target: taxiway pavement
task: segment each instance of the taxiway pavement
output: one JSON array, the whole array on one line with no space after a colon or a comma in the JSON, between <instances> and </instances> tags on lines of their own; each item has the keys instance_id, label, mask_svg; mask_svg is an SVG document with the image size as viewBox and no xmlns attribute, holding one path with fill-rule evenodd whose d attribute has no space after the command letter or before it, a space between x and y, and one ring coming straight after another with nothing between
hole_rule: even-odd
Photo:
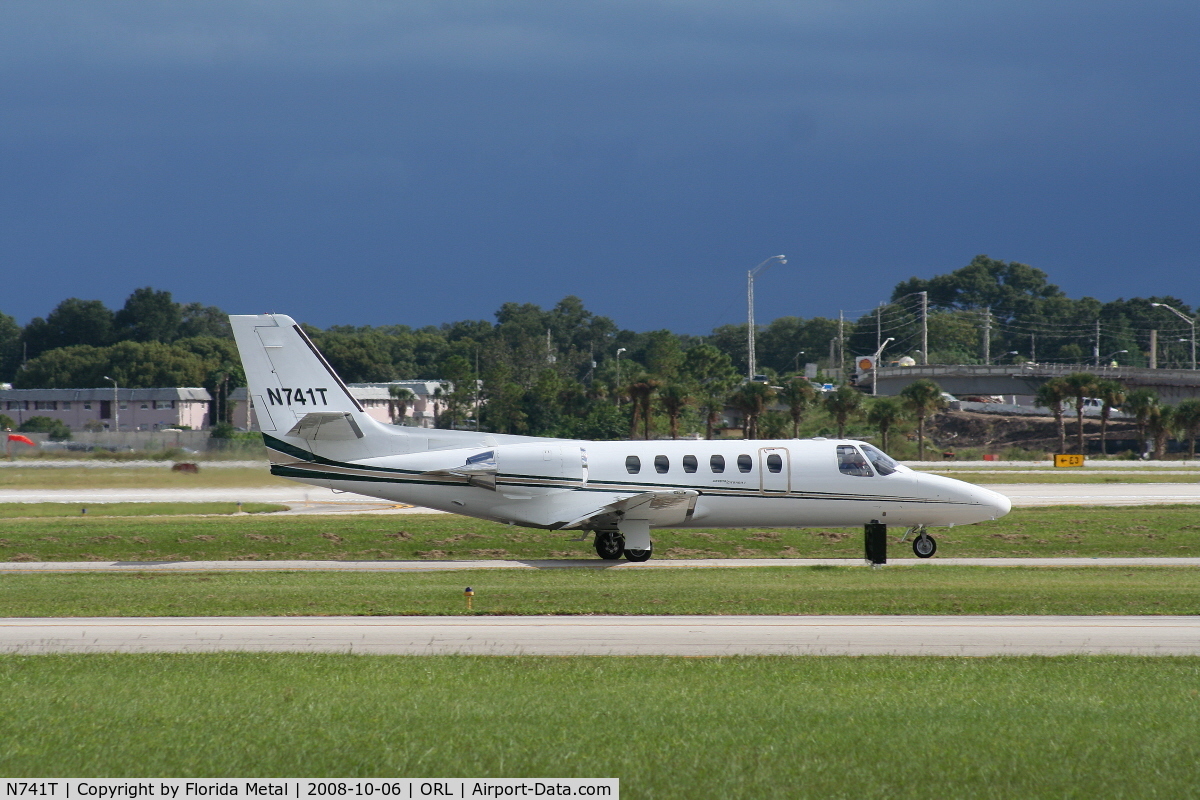
<instances>
[{"instance_id":1,"label":"taxiway pavement","mask_svg":"<svg viewBox=\"0 0 1200 800\"><path fill-rule=\"evenodd\" d=\"M351 493L336 493L331 490L297 484L293 486L241 488L165 489L0 489L0 503L45 502L92 504L123 502L240 502L276 503L290 506L293 513L373 512L378 513L444 513L381 500ZM1194 483L1098 484L996 484L985 486L1009 497L1014 507L1031 507L1055 505L1109 505L1200 504L1200 482Z\"/></svg>"},{"instance_id":2,"label":"taxiway pavement","mask_svg":"<svg viewBox=\"0 0 1200 800\"><path fill-rule=\"evenodd\" d=\"M917 655L966 656L1095 654L1200 655L1200 617L862 616L724 616L592 617L333 617L0 619L0 652L19 653L90 652L141 652L284 651L414 655L466 654L487 655L620 655L717 656L740 655Z\"/></svg>"}]
</instances>

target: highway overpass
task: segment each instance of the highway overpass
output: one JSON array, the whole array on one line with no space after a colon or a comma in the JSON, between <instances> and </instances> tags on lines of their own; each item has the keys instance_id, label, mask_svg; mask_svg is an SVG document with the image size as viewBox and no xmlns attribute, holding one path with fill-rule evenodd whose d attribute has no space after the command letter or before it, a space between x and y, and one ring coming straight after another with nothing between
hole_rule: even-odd
<instances>
[{"instance_id":1,"label":"highway overpass","mask_svg":"<svg viewBox=\"0 0 1200 800\"><path fill-rule=\"evenodd\" d=\"M978 395L1034 395L1041 385L1051 378L1078 372L1088 372L1101 377L1119 380L1129 389L1146 387L1155 390L1164 403L1172 405L1184 399L1200 397L1200 370L1175 370L1122 367L1094 367L1087 365L1018 364L1005 366L961 365L893 366L879 368L877 379L878 395L896 395L907 385L921 378L932 379L945 391L957 396ZM870 386L872 379L870 371L859 376L859 386Z\"/></svg>"}]
</instances>

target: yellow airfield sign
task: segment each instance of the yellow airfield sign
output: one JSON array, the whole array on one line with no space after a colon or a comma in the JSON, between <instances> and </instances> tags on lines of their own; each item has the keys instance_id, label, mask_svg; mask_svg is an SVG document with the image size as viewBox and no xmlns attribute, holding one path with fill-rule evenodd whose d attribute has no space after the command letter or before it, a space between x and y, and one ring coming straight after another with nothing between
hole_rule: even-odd
<instances>
[{"instance_id":1,"label":"yellow airfield sign","mask_svg":"<svg viewBox=\"0 0 1200 800\"><path fill-rule=\"evenodd\" d=\"M1085 463L1085 457L1081 454L1055 454L1054 459L1054 467L1083 467Z\"/></svg>"}]
</instances>

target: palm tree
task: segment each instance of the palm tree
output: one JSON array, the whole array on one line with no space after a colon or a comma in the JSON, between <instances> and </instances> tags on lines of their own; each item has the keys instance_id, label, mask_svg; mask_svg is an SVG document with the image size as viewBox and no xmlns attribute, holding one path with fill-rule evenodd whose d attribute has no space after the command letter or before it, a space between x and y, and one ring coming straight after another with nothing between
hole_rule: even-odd
<instances>
[{"instance_id":1,"label":"palm tree","mask_svg":"<svg viewBox=\"0 0 1200 800\"><path fill-rule=\"evenodd\" d=\"M1075 407L1077 419L1077 452L1083 455L1084 451L1083 418L1083 409L1086 398L1094 396L1097 390L1097 376L1086 372L1076 372L1068 375L1062 379L1069 392L1069 396L1075 398Z\"/></svg>"},{"instance_id":2,"label":"palm tree","mask_svg":"<svg viewBox=\"0 0 1200 800\"><path fill-rule=\"evenodd\" d=\"M1129 413L1133 414L1138 428L1139 448L1143 447L1147 437L1147 429L1152 412L1160 403L1157 393L1151 389L1142 387L1128 392L1126 398L1124 409Z\"/></svg>"},{"instance_id":3,"label":"palm tree","mask_svg":"<svg viewBox=\"0 0 1200 800\"><path fill-rule=\"evenodd\" d=\"M758 439L758 419L767 409L775 395L774 389L767 384L755 382L747 382L736 392L730 398L730 402L743 416L744 439Z\"/></svg>"},{"instance_id":4,"label":"palm tree","mask_svg":"<svg viewBox=\"0 0 1200 800\"><path fill-rule=\"evenodd\" d=\"M712 440L713 436L715 423L719 420L721 412L729 395L730 386L723 382L714 382L702 384L700 391L702 404L701 409L705 419L706 431L706 439Z\"/></svg>"},{"instance_id":5,"label":"palm tree","mask_svg":"<svg viewBox=\"0 0 1200 800\"><path fill-rule=\"evenodd\" d=\"M879 397L872 402L868 410L867 421L878 428L880 432L882 449L886 452L888 448L888 437L891 426L904 419L905 409L901 401L894 397Z\"/></svg>"},{"instance_id":6,"label":"palm tree","mask_svg":"<svg viewBox=\"0 0 1200 800\"><path fill-rule=\"evenodd\" d=\"M1040 386L1035 394L1035 404L1049 408L1055 418L1059 439L1057 452L1061 453L1065 452L1065 424L1063 414L1063 403L1066 398L1071 396L1069 388L1061 377L1056 377L1048 380Z\"/></svg>"},{"instance_id":7,"label":"palm tree","mask_svg":"<svg viewBox=\"0 0 1200 800\"><path fill-rule=\"evenodd\" d=\"M918 379L904 388L900 393L905 406L918 418L918 440L919 460L924 460L925 456L924 448L925 418L943 408L945 404L940 387L934 381L927 379Z\"/></svg>"},{"instance_id":8,"label":"palm tree","mask_svg":"<svg viewBox=\"0 0 1200 800\"><path fill-rule=\"evenodd\" d=\"M798 438L799 426L805 412L813 403L816 397L816 392L810 381L802 376L795 376L782 387L781 399L787 407L792 421L792 438Z\"/></svg>"},{"instance_id":9,"label":"palm tree","mask_svg":"<svg viewBox=\"0 0 1200 800\"><path fill-rule=\"evenodd\" d=\"M391 385L388 389L390 397L389 404L389 411L392 424L402 424L407 415L408 407L417 396L411 390L403 386Z\"/></svg>"},{"instance_id":10,"label":"palm tree","mask_svg":"<svg viewBox=\"0 0 1200 800\"><path fill-rule=\"evenodd\" d=\"M688 390L679 384L670 384L659 390L659 402L669 419L671 438L674 440L678 438L678 428L679 418L684 408L692 403L692 399Z\"/></svg>"},{"instance_id":11,"label":"palm tree","mask_svg":"<svg viewBox=\"0 0 1200 800\"><path fill-rule=\"evenodd\" d=\"M1106 432L1108 422L1113 409L1125 403L1125 386L1117 380L1109 379L1099 379L1095 388L1096 396L1102 401L1101 420L1101 455L1107 455Z\"/></svg>"},{"instance_id":12,"label":"palm tree","mask_svg":"<svg viewBox=\"0 0 1200 800\"><path fill-rule=\"evenodd\" d=\"M661 382L648 376L642 376L630 384L628 388L628 393L631 399L632 410L630 439L637 438L639 420L642 424L644 439L649 441L652 418L652 401L654 393L661 386Z\"/></svg>"},{"instance_id":13,"label":"palm tree","mask_svg":"<svg viewBox=\"0 0 1200 800\"><path fill-rule=\"evenodd\" d=\"M1195 460L1196 439L1200 432L1200 399L1192 398L1181 402L1174 408L1175 419L1179 429L1188 440L1188 460Z\"/></svg>"},{"instance_id":14,"label":"palm tree","mask_svg":"<svg viewBox=\"0 0 1200 800\"><path fill-rule=\"evenodd\" d=\"M837 438L844 438L844 432L848 419L862 408L863 400L863 394L858 390L844 383L834 391L826 394L823 400L824 408L834 419L837 426Z\"/></svg>"},{"instance_id":15,"label":"palm tree","mask_svg":"<svg viewBox=\"0 0 1200 800\"><path fill-rule=\"evenodd\" d=\"M1147 429L1154 441L1153 458L1157 460L1164 460L1166 453L1167 441L1177 421L1174 408L1160 404L1156 404L1149 409L1147 416Z\"/></svg>"}]
</instances>

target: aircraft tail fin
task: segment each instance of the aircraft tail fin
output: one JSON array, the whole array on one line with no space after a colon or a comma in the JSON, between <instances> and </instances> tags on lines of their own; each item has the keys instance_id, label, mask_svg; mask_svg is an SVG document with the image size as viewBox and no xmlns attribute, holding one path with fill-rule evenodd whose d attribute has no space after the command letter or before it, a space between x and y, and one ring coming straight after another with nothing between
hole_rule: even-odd
<instances>
[{"instance_id":1,"label":"aircraft tail fin","mask_svg":"<svg viewBox=\"0 0 1200 800\"><path fill-rule=\"evenodd\" d=\"M364 432L378 427L299 325L290 317L278 313L248 316L229 316L242 361L259 428L270 449L303 458L303 451L312 451L314 440L340 443L339 450L350 448L364 452L352 454L362 457L373 447L354 448L351 443L363 440Z\"/></svg>"}]
</instances>

